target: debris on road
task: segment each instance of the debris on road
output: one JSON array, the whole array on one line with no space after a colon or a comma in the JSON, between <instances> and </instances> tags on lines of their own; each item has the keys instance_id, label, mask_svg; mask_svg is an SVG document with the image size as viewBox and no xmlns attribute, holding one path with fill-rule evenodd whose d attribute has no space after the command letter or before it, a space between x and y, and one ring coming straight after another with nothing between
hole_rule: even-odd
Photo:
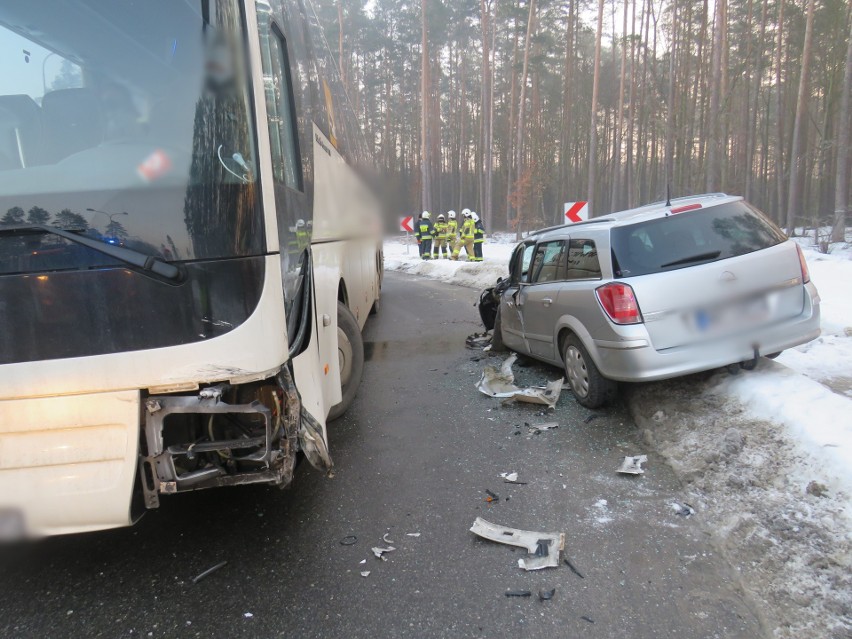
<instances>
[{"instance_id":1,"label":"debris on road","mask_svg":"<svg viewBox=\"0 0 852 639\"><path fill-rule=\"evenodd\" d=\"M349 535L340 540L340 544L345 546L349 546L353 545L358 542L357 541L357 537L354 535Z\"/></svg>"},{"instance_id":2,"label":"debris on road","mask_svg":"<svg viewBox=\"0 0 852 639\"><path fill-rule=\"evenodd\" d=\"M361 570L360 575L365 578L369 576L371 573L371 571L362 571Z\"/></svg>"},{"instance_id":3,"label":"debris on road","mask_svg":"<svg viewBox=\"0 0 852 639\"><path fill-rule=\"evenodd\" d=\"M692 515L696 512L694 508L690 505L685 503L683 505L676 503L671 503L672 508L676 514L684 517L688 517Z\"/></svg>"},{"instance_id":4,"label":"debris on road","mask_svg":"<svg viewBox=\"0 0 852 639\"><path fill-rule=\"evenodd\" d=\"M526 427L531 435L536 435L549 430L558 429L558 422L549 422L544 424L536 425L532 425L528 423L525 423Z\"/></svg>"},{"instance_id":5,"label":"debris on road","mask_svg":"<svg viewBox=\"0 0 852 639\"><path fill-rule=\"evenodd\" d=\"M519 567L527 571L559 566L564 548L564 533L548 533L520 530L498 525L477 517L470 531L479 536L494 542L525 548L529 552L527 556L518 560Z\"/></svg>"},{"instance_id":6,"label":"debris on road","mask_svg":"<svg viewBox=\"0 0 852 639\"><path fill-rule=\"evenodd\" d=\"M500 498L499 495L488 489L485 490L486 496L485 501L489 503L495 502L499 502Z\"/></svg>"},{"instance_id":7,"label":"debris on road","mask_svg":"<svg viewBox=\"0 0 852 639\"><path fill-rule=\"evenodd\" d=\"M599 417L599 415L592 413L594 414L590 414L584 419L584 423L588 424L589 423Z\"/></svg>"},{"instance_id":8,"label":"debris on road","mask_svg":"<svg viewBox=\"0 0 852 639\"><path fill-rule=\"evenodd\" d=\"M554 597L556 589L554 588L547 591L543 590L539 590L539 597L540 601L545 601L550 600Z\"/></svg>"},{"instance_id":9,"label":"debris on road","mask_svg":"<svg viewBox=\"0 0 852 639\"><path fill-rule=\"evenodd\" d=\"M529 597L533 594L528 590L510 590L505 593L505 597Z\"/></svg>"},{"instance_id":10,"label":"debris on road","mask_svg":"<svg viewBox=\"0 0 852 639\"><path fill-rule=\"evenodd\" d=\"M519 477L517 472L504 472L499 474L501 478L503 478L505 483L509 483L521 485L526 485L527 482L523 482L519 481Z\"/></svg>"},{"instance_id":11,"label":"debris on road","mask_svg":"<svg viewBox=\"0 0 852 639\"><path fill-rule=\"evenodd\" d=\"M467 348L478 349L484 348L490 346L492 341L492 336L486 332L484 333L474 333L466 338L465 343Z\"/></svg>"},{"instance_id":12,"label":"debris on road","mask_svg":"<svg viewBox=\"0 0 852 639\"><path fill-rule=\"evenodd\" d=\"M641 475L645 472L641 465L647 461L647 455L638 455L636 456L626 456L617 472L623 474Z\"/></svg>"},{"instance_id":13,"label":"debris on road","mask_svg":"<svg viewBox=\"0 0 852 639\"><path fill-rule=\"evenodd\" d=\"M585 621L589 623L593 624L595 623L594 620L587 616L581 616L580 618Z\"/></svg>"},{"instance_id":14,"label":"debris on road","mask_svg":"<svg viewBox=\"0 0 852 639\"><path fill-rule=\"evenodd\" d=\"M197 575L192 579L192 583L196 584L210 575L224 567L228 563L227 559L211 567Z\"/></svg>"},{"instance_id":15,"label":"debris on road","mask_svg":"<svg viewBox=\"0 0 852 639\"><path fill-rule=\"evenodd\" d=\"M512 367L517 358L517 354L513 354L505 360L499 369L489 366L484 367L482 375L477 385L477 389L490 397L513 401L542 405L552 408L556 405L562 389L563 379L549 383L545 386L522 389L515 385Z\"/></svg>"},{"instance_id":16,"label":"debris on road","mask_svg":"<svg viewBox=\"0 0 852 639\"><path fill-rule=\"evenodd\" d=\"M418 532L414 532L416 533L406 533L406 536L413 537L420 537L422 533Z\"/></svg>"},{"instance_id":17,"label":"debris on road","mask_svg":"<svg viewBox=\"0 0 852 639\"><path fill-rule=\"evenodd\" d=\"M569 568L572 572L582 579L584 579L584 577L579 571L572 563L567 557L564 557L564 562Z\"/></svg>"},{"instance_id":18,"label":"debris on road","mask_svg":"<svg viewBox=\"0 0 852 639\"><path fill-rule=\"evenodd\" d=\"M382 539L385 543L389 545L389 546L394 544L397 542L387 539L389 532L387 532L383 535Z\"/></svg>"},{"instance_id":19,"label":"debris on road","mask_svg":"<svg viewBox=\"0 0 852 639\"><path fill-rule=\"evenodd\" d=\"M367 560L365 559L363 559L358 563L362 565L366 563Z\"/></svg>"},{"instance_id":20,"label":"debris on road","mask_svg":"<svg viewBox=\"0 0 852 639\"><path fill-rule=\"evenodd\" d=\"M387 561L387 558L383 555L396 550L396 548L392 546L389 546L385 548L377 547L372 547L371 549L375 557L383 561Z\"/></svg>"},{"instance_id":21,"label":"debris on road","mask_svg":"<svg viewBox=\"0 0 852 639\"><path fill-rule=\"evenodd\" d=\"M245 612L243 616L248 619L253 618L253 613L249 612Z\"/></svg>"}]
</instances>

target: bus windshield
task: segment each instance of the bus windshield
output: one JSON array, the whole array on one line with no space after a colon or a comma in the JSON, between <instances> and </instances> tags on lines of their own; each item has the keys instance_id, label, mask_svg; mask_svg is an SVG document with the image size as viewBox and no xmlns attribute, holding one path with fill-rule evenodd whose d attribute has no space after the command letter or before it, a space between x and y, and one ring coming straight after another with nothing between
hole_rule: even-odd
<instances>
[{"instance_id":1,"label":"bus windshield","mask_svg":"<svg viewBox=\"0 0 852 639\"><path fill-rule=\"evenodd\" d=\"M4 66L0 79L0 227L55 226L169 262L257 255L263 252L262 223L255 180L257 165L239 0L34 0L0 5L0 53ZM123 265L110 256L52 233L1 233L0 238L0 275Z\"/></svg>"}]
</instances>

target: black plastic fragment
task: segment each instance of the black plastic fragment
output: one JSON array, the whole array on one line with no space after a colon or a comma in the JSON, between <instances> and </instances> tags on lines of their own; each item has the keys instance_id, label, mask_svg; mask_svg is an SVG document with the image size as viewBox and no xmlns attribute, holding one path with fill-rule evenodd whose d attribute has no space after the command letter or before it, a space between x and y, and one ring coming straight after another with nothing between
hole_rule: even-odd
<instances>
[{"instance_id":1,"label":"black plastic fragment","mask_svg":"<svg viewBox=\"0 0 852 639\"><path fill-rule=\"evenodd\" d=\"M486 489L485 492L487 496L486 501L490 503L495 502L499 502L500 498L499 495L488 489Z\"/></svg>"},{"instance_id":2,"label":"black plastic fragment","mask_svg":"<svg viewBox=\"0 0 852 639\"><path fill-rule=\"evenodd\" d=\"M598 414L590 414L584 419L584 423L588 424L589 423L594 420L598 418Z\"/></svg>"},{"instance_id":3,"label":"black plastic fragment","mask_svg":"<svg viewBox=\"0 0 852 639\"><path fill-rule=\"evenodd\" d=\"M550 600L554 597L556 589L554 588L548 591L543 590L539 590L539 600L544 601Z\"/></svg>"},{"instance_id":4,"label":"black plastic fragment","mask_svg":"<svg viewBox=\"0 0 852 639\"><path fill-rule=\"evenodd\" d=\"M353 535L349 535L340 540L340 544L345 546L349 546L353 545L358 542L357 541L357 537Z\"/></svg>"},{"instance_id":5,"label":"black plastic fragment","mask_svg":"<svg viewBox=\"0 0 852 639\"><path fill-rule=\"evenodd\" d=\"M510 590L505 593L505 597L529 597L533 594L528 590Z\"/></svg>"},{"instance_id":6,"label":"black plastic fragment","mask_svg":"<svg viewBox=\"0 0 852 639\"><path fill-rule=\"evenodd\" d=\"M595 623L594 620L587 616L581 616L581 619L590 623L593 624Z\"/></svg>"},{"instance_id":7,"label":"black plastic fragment","mask_svg":"<svg viewBox=\"0 0 852 639\"><path fill-rule=\"evenodd\" d=\"M534 556L539 557L545 557L549 556L549 547L552 541L551 539L541 539L537 541L537 547Z\"/></svg>"},{"instance_id":8,"label":"black plastic fragment","mask_svg":"<svg viewBox=\"0 0 852 639\"><path fill-rule=\"evenodd\" d=\"M568 558L564 558L564 562L574 574L581 578L585 578L571 562Z\"/></svg>"}]
</instances>

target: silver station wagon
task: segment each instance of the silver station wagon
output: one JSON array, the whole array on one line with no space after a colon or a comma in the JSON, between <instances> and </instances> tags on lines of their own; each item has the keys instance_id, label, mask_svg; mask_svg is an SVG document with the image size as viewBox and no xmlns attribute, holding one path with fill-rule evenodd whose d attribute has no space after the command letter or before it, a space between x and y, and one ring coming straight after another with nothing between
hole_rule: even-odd
<instances>
[{"instance_id":1,"label":"silver station wagon","mask_svg":"<svg viewBox=\"0 0 852 639\"><path fill-rule=\"evenodd\" d=\"M739 197L715 194L658 203L575 224L546 229L533 234L517 246L510 262L510 278L496 287L499 303L493 337L496 348L502 343L513 351L562 367L578 402L591 409L602 405L616 396L617 383L658 380L731 365L754 366L760 356L775 357L783 350L812 340L820 334L819 296L810 278L801 249L759 211Z\"/></svg>"}]
</instances>

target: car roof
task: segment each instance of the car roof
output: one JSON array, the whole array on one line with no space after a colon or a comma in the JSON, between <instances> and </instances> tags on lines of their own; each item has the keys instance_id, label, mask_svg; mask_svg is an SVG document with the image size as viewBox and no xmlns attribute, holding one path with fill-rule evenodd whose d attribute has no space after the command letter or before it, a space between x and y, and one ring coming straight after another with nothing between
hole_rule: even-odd
<instances>
[{"instance_id":1,"label":"car roof","mask_svg":"<svg viewBox=\"0 0 852 639\"><path fill-rule=\"evenodd\" d=\"M603 230L658 218L663 217L691 205L700 205L700 208L707 208L742 200L741 196L733 196L722 193L713 193L671 199L668 203L664 201L656 202L639 207L609 214L605 216L571 224L550 227L532 232L526 237L537 240L556 238L572 234L573 229L580 227L585 231Z\"/></svg>"}]
</instances>

